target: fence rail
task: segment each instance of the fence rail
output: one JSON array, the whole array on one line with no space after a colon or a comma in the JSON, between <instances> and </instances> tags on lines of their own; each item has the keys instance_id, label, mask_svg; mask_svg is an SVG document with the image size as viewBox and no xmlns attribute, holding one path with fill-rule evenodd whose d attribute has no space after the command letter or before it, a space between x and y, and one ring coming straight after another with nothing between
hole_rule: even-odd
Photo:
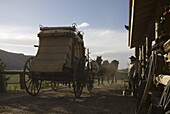
<instances>
[{"instance_id":1,"label":"fence rail","mask_svg":"<svg viewBox=\"0 0 170 114\"><path fill-rule=\"evenodd\" d=\"M20 88L23 89L24 89L24 73L20 71L2 71L4 72L0 72L0 76L2 76L6 75L4 76L8 75L15 76L19 76L19 80ZM17 82L15 83L8 83L11 84L19 84Z\"/></svg>"}]
</instances>

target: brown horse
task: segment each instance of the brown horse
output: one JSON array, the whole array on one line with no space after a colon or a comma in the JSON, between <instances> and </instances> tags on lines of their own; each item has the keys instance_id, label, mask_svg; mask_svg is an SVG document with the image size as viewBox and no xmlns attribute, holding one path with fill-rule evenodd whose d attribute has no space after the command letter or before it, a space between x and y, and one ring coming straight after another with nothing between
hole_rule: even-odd
<instances>
[{"instance_id":1,"label":"brown horse","mask_svg":"<svg viewBox=\"0 0 170 114\"><path fill-rule=\"evenodd\" d=\"M109 78L111 78L111 84L115 83L116 81L115 75L117 71L119 63L119 61L115 60L114 60L110 63L109 67L110 71L110 76L109 76L107 82L108 80L108 82L110 85L109 81L110 79Z\"/></svg>"},{"instance_id":2,"label":"brown horse","mask_svg":"<svg viewBox=\"0 0 170 114\"><path fill-rule=\"evenodd\" d=\"M117 71L118 67L119 61L115 60L113 60L110 64L108 60L104 60L106 61L103 61L102 68L101 69L102 73L105 77L108 83L109 84L115 83L116 82L115 75ZM111 83L110 82L111 79Z\"/></svg>"}]
</instances>

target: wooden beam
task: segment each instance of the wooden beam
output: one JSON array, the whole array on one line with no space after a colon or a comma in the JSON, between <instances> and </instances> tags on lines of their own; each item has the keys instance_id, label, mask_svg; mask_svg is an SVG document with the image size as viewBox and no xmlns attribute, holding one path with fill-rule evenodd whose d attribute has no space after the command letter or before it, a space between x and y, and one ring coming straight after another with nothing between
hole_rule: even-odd
<instances>
[{"instance_id":1,"label":"wooden beam","mask_svg":"<svg viewBox=\"0 0 170 114\"><path fill-rule=\"evenodd\" d=\"M163 47L165 52L168 52L166 53L170 52L170 38L168 41L164 43Z\"/></svg>"},{"instance_id":2,"label":"wooden beam","mask_svg":"<svg viewBox=\"0 0 170 114\"><path fill-rule=\"evenodd\" d=\"M23 73L24 72L18 71L2 71L4 72L0 72L0 74L4 74L4 75L8 74L11 75L15 75Z\"/></svg>"},{"instance_id":3,"label":"wooden beam","mask_svg":"<svg viewBox=\"0 0 170 114\"><path fill-rule=\"evenodd\" d=\"M138 110L136 114L143 114L143 112L147 98L148 98L148 93L152 84L153 79L154 67L153 69L154 65L153 66L154 62L153 64L154 60L154 52L153 54L152 58L153 56L151 63L149 67L150 71L149 69L148 77L144 92L139 106Z\"/></svg>"},{"instance_id":4,"label":"wooden beam","mask_svg":"<svg viewBox=\"0 0 170 114\"><path fill-rule=\"evenodd\" d=\"M133 30L134 26L133 28L134 24L133 25L134 21L134 17L135 5L135 0L132 0L131 4L132 2L131 7L131 15L130 26L129 35L130 33L129 41L129 45L131 49L132 47L132 42Z\"/></svg>"}]
</instances>

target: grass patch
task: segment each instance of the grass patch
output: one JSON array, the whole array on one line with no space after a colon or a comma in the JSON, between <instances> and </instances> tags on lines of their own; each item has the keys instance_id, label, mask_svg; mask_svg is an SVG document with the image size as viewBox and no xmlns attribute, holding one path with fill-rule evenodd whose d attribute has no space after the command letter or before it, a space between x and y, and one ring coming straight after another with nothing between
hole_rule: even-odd
<instances>
[{"instance_id":1,"label":"grass patch","mask_svg":"<svg viewBox=\"0 0 170 114\"><path fill-rule=\"evenodd\" d=\"M6 91L21 91L23 89L20 88L20 84L8 84L6 89L8 90Z\"/></svg>"}]
</instances>

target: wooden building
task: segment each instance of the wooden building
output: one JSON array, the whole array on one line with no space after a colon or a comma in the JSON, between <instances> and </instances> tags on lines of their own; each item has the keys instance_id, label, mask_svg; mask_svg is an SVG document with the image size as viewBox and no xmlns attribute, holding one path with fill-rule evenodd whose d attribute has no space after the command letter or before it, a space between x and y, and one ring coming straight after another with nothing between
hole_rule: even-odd
<instances>
[{"instance_id":1,"label":"wooden building","mask_svg":"<svg viewBox=\"0 0 170 114\"><path fill-rule=\"evenodd\" d=\"M128 44L130 48L135 48L135 53L137 58L142 61L143 68L144 66L145 68L148 59L151 54L151 47L153 43L161 34L161 26L160 22L162 17L163 19L163 15L165 12L165 8L167 7L169 0L130 0L129 2L130 6L129 15L129 40ZM166 19L166 28L168 28L169 30L164 31L170 35L170 17L168 16L165 18L169 18L169 19Z\"/></svg>"},{"instance_id":2,"label":"wooden building","mask_svg":"<svg viewBox=\"0 0 170 114\"><path fill-rule=\"evenodd\" d=\"M165 39L161 39L161 41L164 40L163 44L157 44L160 40L161 36L163 35L170 36L170 0L129 0L129 37L128 44L130 48L135 48L135 55L137 58L141 63L141 72L143 76L146 69L147 65L152 52L154 46L158 47L159 46L160 46L163 54L163 57L167 57L166 65L167 64L169 64L170 58L170 37L167 37L166 40ZM153 112L153 107L154 106L150 106L150 105L154 105L153 101L149 101L149 102L149 106L148 106L146 106L148 102L146 101L150 98L148 97L151 96L151 99L152 99L156 98L152 96L154 96L156 92L162 95L164 93L155 87L153 91L152 87L153 89L153 84L152 80L158 75L160 75L160 71L159 74L154 74L154 76L149 76L151 74L148 74L148 77L145 81L146 81L146 83L144 87L143 94L140 100L139 105L136 112L138 114L146 114L144 113L153 114L158 114L156 113L163 114L159 112L161 110L165 111L164 112L168 110L166 109L156 107L154 111L158 110L157 113ZM163 88L167 88L168 82L170 80L170 75L168 74L167 74L169 77L164 80L166 80L166 84L161 84L164 85ZM158 102L159 107L161 105L160 100L163 97L158 97ZM165 67L163 66L162 66L160 63L160 67ZM151 93L153 95L150 95L149 94ZM167 100L170 101L170 98Z\"/></svg>"}]
</instances>

